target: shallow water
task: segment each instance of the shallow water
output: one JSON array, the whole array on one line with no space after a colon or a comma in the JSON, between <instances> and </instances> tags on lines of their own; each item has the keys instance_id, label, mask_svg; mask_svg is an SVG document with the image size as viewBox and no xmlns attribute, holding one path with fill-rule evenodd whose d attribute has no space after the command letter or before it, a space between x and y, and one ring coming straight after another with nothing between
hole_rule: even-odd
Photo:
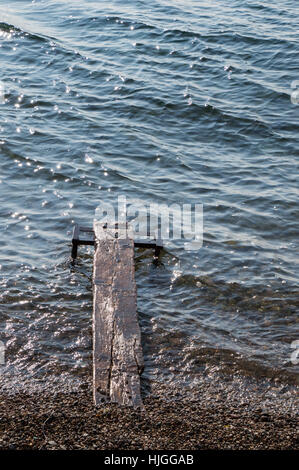
<instances>
[{"instance_id":1,"label":"shallow water","mask_svg":"<svg viewBox=\"0 0 299 470\"><path fill-rule=\"evenodd\" d=\"M1 368L1 384L10 389L26 383L26 387L46 383L48 387L75 387L91 375L91 279L92 249L81 250L77 266L70 266L70 241L74 221L90 226L96 208L101 201L113 201L119 194L149 202L168 203L204 203L204 244L200 250L186 252L182 240L167 243L161 266L153 266L151 252L136 250L136 272L139 318L142 329L145 364L144 380L147 384L162 383L180 387L196 387L200 376L222 373L259 378L276 378L289 385L297 382L298 366L291 361L291 343L298 339L298 253L297 249L298 143L299 107L291 102L292 82L298 79L298 6L296 0L252 1L221 0L217 2L160 0L140 1L83 2L56 0L25 2L0 0L1 121L0 126L0 214L1 220L0 259L1 291L0 340L5 343L6 361Z\"/></svg>"}]
</instances>

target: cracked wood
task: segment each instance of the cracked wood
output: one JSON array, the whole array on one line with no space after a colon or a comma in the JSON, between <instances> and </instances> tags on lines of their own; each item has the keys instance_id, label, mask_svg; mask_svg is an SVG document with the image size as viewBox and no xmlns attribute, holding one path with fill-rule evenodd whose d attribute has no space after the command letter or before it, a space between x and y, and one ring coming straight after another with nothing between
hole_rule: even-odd
<instances>
[{"instance_id":1,"label":"cracked wood","mask_svg":"<svg viewBox=\"0 0 299 470\"><path fill-rule=\"evenodd\" d=\"M140 391L140 375L143 369L143 360L140 331L137 317L136 290L134 260L134 241L132 236L126 229L108 228L104 229L100 224L95 224L96 248L94 259L93 287L94 293L93 320L93 354L94 398L95 404L111 402L137 407L142 406ZM115 238L116 233L119 238Z\"/></svg>"}]
</instances>

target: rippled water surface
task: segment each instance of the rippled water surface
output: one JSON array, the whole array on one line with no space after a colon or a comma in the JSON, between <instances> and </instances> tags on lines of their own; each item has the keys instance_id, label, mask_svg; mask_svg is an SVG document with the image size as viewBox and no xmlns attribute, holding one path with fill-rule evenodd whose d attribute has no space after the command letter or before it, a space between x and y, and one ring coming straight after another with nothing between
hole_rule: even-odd
<instances>
[{"instance_id":1,"label":"rippled water surface","mask_svg":"<svg viewBox=\"0 0 299 470\"><path fill-rule=\"evenodd\" d=\"M153 266L150 251L136 251L136 272L139 318L142 329L145 364L144 380L146 384L160 383L195 387L200 377L218 372L253 377L276 377L288 384L295 384L298 367L291 360L291 343L298 339L298 207L298 143L299 106L291 102L292 82L298 78L298 2L294 0L259 1L220 0L215 3L201 0L94 1L38 0L32 1L0 0L0 207L1 227L0 250L1 299L0 340L6 344L6 363L1 369L1 380L9 389L22 383L79 386L91 372L92 249L81 249L77 267L70 266L70 240L74 221L90 226L99 202L113 200L118 194L160 203L204 203L204 245L199 251L185 251L182 240L168 243L160 266Z\"/></svg>"}]
</instances>

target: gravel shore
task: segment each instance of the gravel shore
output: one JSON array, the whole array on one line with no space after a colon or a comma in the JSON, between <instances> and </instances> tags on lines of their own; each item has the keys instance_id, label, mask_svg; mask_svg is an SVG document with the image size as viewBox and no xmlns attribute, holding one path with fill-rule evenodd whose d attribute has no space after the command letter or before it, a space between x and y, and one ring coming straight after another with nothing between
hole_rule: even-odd
<instances>
[{"instance_id":1,"label":"gravel shore","mask_svg":"<svg viewBox=\"0 0 299 470\"><path fill-rule=\"evenodd\" d=\"M261 409L252 410L249 405L237 405L214 401L213 405L206 406L199 401L193 400L167 401L160 398L145 398L144 403L144 410L140 411L110 405L97 408L93 406L90 390L82 392L50 394L36 393L32 395L20 393L13 396L1 395L0 412L0 449L55 449L140 450L146 449L157 450L238 449L299 449L296 433L297 419L292 415L267 412Z\"/></svg>"}]
</instances>

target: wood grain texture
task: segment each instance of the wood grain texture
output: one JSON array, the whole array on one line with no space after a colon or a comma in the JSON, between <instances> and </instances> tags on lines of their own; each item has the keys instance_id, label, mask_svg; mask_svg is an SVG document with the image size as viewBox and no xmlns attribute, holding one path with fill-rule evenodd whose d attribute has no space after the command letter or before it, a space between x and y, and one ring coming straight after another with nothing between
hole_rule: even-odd
<instances>
[{"instance_id":1,"label":"wood grain texture","mask_svg":"<svg viewBox=\"0 0 299 470\"><path fill-rule=\"evenodd\" d=\"M98 223L95 227L96 241L96 249L94 257L94 266L93 283L94 295L93 318L93 364L94 386L94 400L96 405L107 402L114 402L124 405L138 407L142 406L140 390L140 375L143 369L143 359L140 330L137 317L137 298L135 278L134 257L134 242L131 234L126 230L111 228L104 229ZM116 231L120 238L115 238Z\"/></svg>"}]
</instances>

